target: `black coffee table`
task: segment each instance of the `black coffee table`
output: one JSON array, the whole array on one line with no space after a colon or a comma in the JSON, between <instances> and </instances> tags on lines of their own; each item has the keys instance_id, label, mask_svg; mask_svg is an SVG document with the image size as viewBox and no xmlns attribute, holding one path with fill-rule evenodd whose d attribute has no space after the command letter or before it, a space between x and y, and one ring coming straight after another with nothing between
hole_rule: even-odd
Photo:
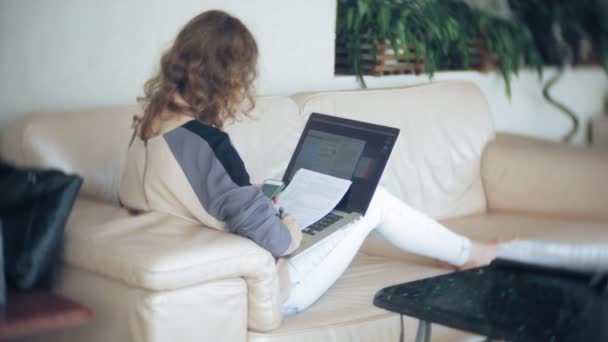
<instances>
[{"instance_id":1,"label":"black coffee table","mask_svg":"<svg viewBox=\"0 0 608 342\"><path fill-rule=\"evenodd\" d=\"M489 266L477 269L434 277L385 288L378 292L374 299L374 305L393 312L414 317L420 320L416 341L430 341L432 322L485 336L490 340L527 341L608 341L608 296L602 279L588 275L523 266L502 261L498 261Z\"/></svg>"}]
</instances>

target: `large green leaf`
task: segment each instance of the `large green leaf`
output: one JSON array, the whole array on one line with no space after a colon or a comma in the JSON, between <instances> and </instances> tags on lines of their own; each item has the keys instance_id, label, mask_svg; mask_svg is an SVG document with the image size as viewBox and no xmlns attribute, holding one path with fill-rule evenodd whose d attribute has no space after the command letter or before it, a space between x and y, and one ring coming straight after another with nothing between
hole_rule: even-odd
<instances>
[{"instance_id":1,"label":"large green leaf","mask_svg":"<svg viewBox=\"0 0 608 342\"><path fill-rule=\"evenodd\" d=\"M346 30L350 30L353 28L354 22L355 9L352 7L351 7L347 9L346 20L346 26L345 24Z\"/></svg>"},{"instance_id":2,"label":"large green leaf","mask_svg":"<svg viewBox=\"0 0 608 342\"><path fill-rule=\"evenodd\" d=\"M380 29L379 32L381 36L385 36L388 35L390 27L391 21L391 8L387 5L386 4L381 6L378 12L378 20Z\"/></svg>"}]
</instances>

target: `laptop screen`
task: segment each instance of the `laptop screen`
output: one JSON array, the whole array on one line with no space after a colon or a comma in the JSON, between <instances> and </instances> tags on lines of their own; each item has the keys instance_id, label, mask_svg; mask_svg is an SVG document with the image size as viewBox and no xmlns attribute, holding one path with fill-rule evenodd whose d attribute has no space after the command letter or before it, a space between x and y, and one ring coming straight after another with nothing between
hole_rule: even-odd
<instances>
[{"instance_id":1,"label":"laptop screen","mask_svg":"<svg viewBox=\"0 0 608 342\"><path fill-rule=\"evenodd\" d=\"M309 118L309 119L287 169L283 181L288 184L298 170L302 168L353 181L351 187L336 209L350 212L353 211L364 214L374 193L398 135L399 129L314 113Z\"/></svg>"}]
</instances>

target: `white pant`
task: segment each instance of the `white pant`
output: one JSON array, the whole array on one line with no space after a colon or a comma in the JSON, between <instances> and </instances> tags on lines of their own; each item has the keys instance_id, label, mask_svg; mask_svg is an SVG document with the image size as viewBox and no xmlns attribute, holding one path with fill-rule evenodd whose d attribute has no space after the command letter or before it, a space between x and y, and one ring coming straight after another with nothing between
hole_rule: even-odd
<instances>
[{"instance_id":1,"label":"white pant","mask_svg":"<svg viewBox=\"0 0 608 342\"><path fill-rule=\"evenodd\" d=\"M290 295L283 307L283 314L288 315L303 311L318 299L341 275L345 271L369 233L375 229L383 238L403 250L445 261L454 265L460 266L468 260L471 246L469 239L454 233L427 216L411 208L383 188L378 186L365 216L340 231L333 234L310 249L291 258L287 262L291 285Z\"/></svg>"}]
</instances>

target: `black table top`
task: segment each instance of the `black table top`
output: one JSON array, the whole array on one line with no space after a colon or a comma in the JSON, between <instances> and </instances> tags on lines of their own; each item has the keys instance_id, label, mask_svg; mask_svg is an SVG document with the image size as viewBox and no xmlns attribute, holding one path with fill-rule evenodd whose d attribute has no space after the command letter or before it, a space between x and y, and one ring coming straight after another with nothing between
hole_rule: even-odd
<instances>
[{"instance_id":1,"label":"black table top","mask_svg":"<svg viewBox=\"0 0 608 342\"><path fill-rule=\"evenodd\" d=\"M495 339L503 339L513 341L608 341L608 295L589 286L591 276L529 268L516 268L511 265L497 263L486 267L429 278L385 288L378 292L374 299L374 304L387 310L482 335Z\"/></svg>"}]
</instances>

